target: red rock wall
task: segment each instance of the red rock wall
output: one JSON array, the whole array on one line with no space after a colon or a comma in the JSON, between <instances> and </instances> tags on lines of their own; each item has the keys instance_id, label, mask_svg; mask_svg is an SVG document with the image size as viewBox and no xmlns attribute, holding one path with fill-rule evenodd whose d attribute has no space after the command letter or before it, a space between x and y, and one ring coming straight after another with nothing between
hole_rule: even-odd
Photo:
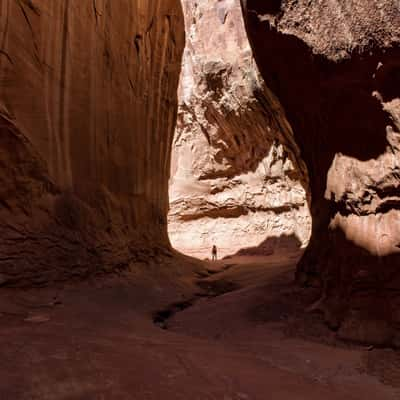
<instances>
[{"instance_id":1,"label":"red rock wall","mask_svg":"<svg viewBox=\"0 0 400 400\"><path fill-rule=\"evenodd\" d=\"M313 234L310 245L298 268L298 278L302 283L321 286L322 297L316 307L322 309L332 326L340 329L340 334L345 338L382 344L399 343L400 306L400 172L400 9L397 0L366 0L304 1L287 0L267 2L260 0L242 0L249 35L258 64L266 82L282 103L309 171L312 191Z\"/></svg>"},{"instance_id":2,"label":"red rock wall","mask_svg":"<svg viewBox=\"0 0 400 400\"><path fill-rule=\"evenodd\" d=\"M176 93L184 41L184 27L179 0L62 0L1 0L0 5L0 247L0 284L37 284L124 267L134 260L145 260L168 246L166 230L166 215L168 204L169 151L176 117Z\"/></svg>"}]
</instances>

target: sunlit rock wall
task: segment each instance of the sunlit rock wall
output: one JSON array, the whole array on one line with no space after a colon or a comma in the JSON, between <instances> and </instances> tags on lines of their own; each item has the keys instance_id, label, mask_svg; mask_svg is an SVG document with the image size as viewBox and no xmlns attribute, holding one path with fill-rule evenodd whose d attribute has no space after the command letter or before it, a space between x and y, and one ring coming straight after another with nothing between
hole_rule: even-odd
<instances>
[{"instance_id":1,"label":"sunlit rock wall","mask_svg":"<svg viewBox=\"0 0 400 400\"><path fill-rule=\"evenodd\" d=\"M263 82L255 64L245 30L239 0L214 1L210 0L183 0L186 29L186 42L179 91L179 113L172 151L170 191L169 235L173 246L184 253L203 258L210 257L211 248L214 243L219 250L219 257L233 254L247 247L250 253L268 254L273 251L276 241L269 240L280 236L291 237L299 247L305 247L308 241L311 227L307 200L308 184L307 172L299 151L293 139L293 134L279 103Z\"/></svg>"},{"instance_id":2,"label":"sunlit rock wall","mask_svg":"<svg viewBox=\"0 0 400 400\"><path fill-rule=\"evenodd\" d=\"M247 28L258 65L268 85L282 103L309 171L312 194L313 233L309 246L298 268L298 280L304 284L321 287L321 299L312 308L322 310L331 326L339 329L339 335L348 339L386 345L400 345L400 88L400 2L393 0L331 0L300 1L288 0L266 2L262 0L242 0Z\"/></svg>"},{"instance_id":3,"label":"sunlit rock wall","mask_svg":"<svg viewBox=\"0 0 400 400\"><path fill-rule=\"evenodd\" d=\"M28 0L0 0L0 285L41 285L57 280L81 278L94 273L126 268L130 262L151 260L168 247L166 216L168 205L169 152L176 116L176 97L184 40L183 16L179 0Z\"/></svg>"}]
</instances>

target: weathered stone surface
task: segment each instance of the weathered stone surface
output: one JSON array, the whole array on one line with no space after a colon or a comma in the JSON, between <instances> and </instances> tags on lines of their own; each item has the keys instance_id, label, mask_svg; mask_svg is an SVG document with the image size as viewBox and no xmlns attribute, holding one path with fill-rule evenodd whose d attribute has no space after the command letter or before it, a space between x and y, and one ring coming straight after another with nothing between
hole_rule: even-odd
<instances>
[{"instance_id":1,"label":"weathered stone surface","mask_svg":"<svg viewBox=\"0 0 400 400\"><path fill-rule=\"evenodd\" d=\"M169 150L176 117L176 92L184 43L183 15L178 0L95 0L91 1L71 0L1 0L0 5L0 223L0 270L3 282L11 284L41 284L54 280L85 276L95 272L125 267L130 261L147 259L168 246L166 223L168 200Z\"/></svg>"},{"instance_id":2,"label":"weathered stone surface","mask_svg":"<svg viewBox=\"0 0 400 400\"><path fill-rule=\"evenodd\" d=\"M212 245L216 244L219 250L219 257L233 254L244 248L252 247L251 252L263 253L272 251L275 242L265 240L283 235L294 237L301 246L307 245L310 232L310 219L307 200L308 180L306 169L293 138L293 134L280 104L265 85L255 64L245 30L239 0L225 0L217 2L209 0L183 0L187 39L179 91L179 105L178 120L172 152L170 191L169 235L173 246L182 252L203 258L209 257Z\"/></svg>"},{"instance_id":3,"label":"weathered stone surface","mask_svg":"<svg viewBox=\"0 0 400 400\"><path fill-rule=\"evenodd\" d=\"M267 3L261 0L242 0L248 31L259 67L267 84L282 103L309 171L312 194L313 231L310 245L298 268L298 279L305 284L319 277L323 293L319 305L325 312L332 325L337 327L344 321L341 335L355 340L388 343L395 334L385 334L399 328L400 321L397 309L400 302L400 176L399 172L400 108L400 4L393 0L367 0L301 1L286 0ZM348 329L359 320L360 329ZM380 325L376 321L381 321L382 330L367 327Z\"/></svg>"}]
</instances>

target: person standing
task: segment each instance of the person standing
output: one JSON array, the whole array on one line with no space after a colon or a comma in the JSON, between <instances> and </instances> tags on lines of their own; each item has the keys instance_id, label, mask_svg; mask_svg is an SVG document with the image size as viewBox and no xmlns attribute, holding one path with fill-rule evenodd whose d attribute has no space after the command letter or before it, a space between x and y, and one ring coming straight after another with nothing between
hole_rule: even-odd
<instances>
[{"instance_id":1,"label":"person standing","mask_svg":"<svg viewBox=\"0 0 400 400\"><path fill-rule=\"evenodd\" d=\"M217 261L217 249L216 245L213 245L212 248L212 261Z\"/></svg>"}]
</instances>

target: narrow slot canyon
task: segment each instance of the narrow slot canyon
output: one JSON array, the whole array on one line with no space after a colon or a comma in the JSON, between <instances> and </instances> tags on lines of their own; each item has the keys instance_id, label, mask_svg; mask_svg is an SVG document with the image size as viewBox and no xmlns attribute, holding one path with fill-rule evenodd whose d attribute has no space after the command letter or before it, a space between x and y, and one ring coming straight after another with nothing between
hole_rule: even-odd
<instances>
[{"instance_id":1,"label":"narrow slot canyon","mask_svg":"<svg viewBox=\"0 0 400 400\"><path fill-rule=\"evenodd\" d=\"M400 395L400 6L393 0L63 0L0 0L0 397L6 400L131 400L266 400L362 400L398 400Z\"/></svg>"}]
</instances>

